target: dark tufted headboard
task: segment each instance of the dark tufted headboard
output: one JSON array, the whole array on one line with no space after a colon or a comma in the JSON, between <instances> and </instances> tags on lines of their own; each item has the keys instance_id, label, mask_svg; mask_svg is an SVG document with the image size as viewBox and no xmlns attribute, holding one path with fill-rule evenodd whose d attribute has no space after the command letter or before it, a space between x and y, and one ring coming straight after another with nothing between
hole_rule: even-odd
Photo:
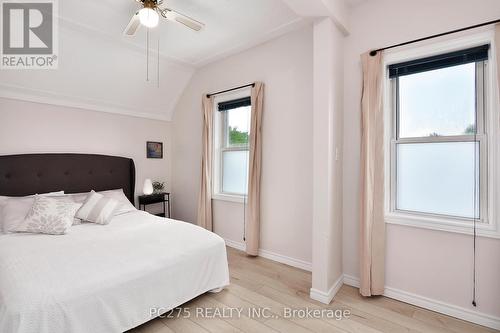
<instances>
[{"instance_id":1,"label":"dark tufted headboard","mask_svg":"<svg viewBox=\"0 0 500 333\"><path fill-rule=\"evenodd\" d=\"M67 193L89 192L91 190L101 191L122 188L130 201L134 204L135 179L135 168L134 161L128 158L102 155L86 154L54 154L43 154L5 155L0 157L0 195L7 196L22 196L63 190Z\"/></svg>"}]
</instances>

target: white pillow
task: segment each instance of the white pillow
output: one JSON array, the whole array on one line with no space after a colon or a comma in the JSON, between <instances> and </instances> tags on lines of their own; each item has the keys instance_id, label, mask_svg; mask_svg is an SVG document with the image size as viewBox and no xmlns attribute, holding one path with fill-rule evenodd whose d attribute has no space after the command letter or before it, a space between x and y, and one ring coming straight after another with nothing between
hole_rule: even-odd
<instances>
[{"instance_id":1,"label":"white pillow","mask_svg":"<svg viewBox=\"0 0 500 333\"><path fill-rule=\"evenodd\" d=\"M35 196L33 204L25 219L18 225L8 231L15 232L21 232L36 233L56 235L61 235L66 233L73 223L76 212L82 205L62 197Z\"/></svg>"},{"instance_id":2,"label":"white pillow","mask_svg":"<svg viewBox=\"0 0 500 333\"><path fill-rule=\"evenodd\" d=\"M94 191L91 191L87 198L80 209L76 212L76 217L84 221L100 224L109 224L114 215L115 209L116 211L120 204L117 200L105 196Z\"/></svg>"},{"instance_id":3,"label":"white pillow","mask_svg":"<svg viewBox=\"0 0 500 333\"><path fill-rule=\"evenodd\" d=\"M7 196L0 196L0 206L5 203L8 199L17 198L33 198L37 195L46 196L60 196L64 195L64 191L58 191L54 192L50 192L41 194L35 194L28 196L17 197Z\"/></svg>"},{"instance_id":4,"label":"white pillow","mask_svg":"<svg viewBox=\"0 0 500 333\"><path fill-rule=\"evenodd\" d=\"M114 213L115 216L138 210L135 207L129 200L126 196L123 191L123 189L117 189L115 190L101 191L96 193L102 194L104 197L111 198L119 202L120 204L117 209Z\"/></svg>"},{"instance_id":5,"label":"white pillow","mask_svg":"<svg viewBox=\"0 0 500 333\"><path fill-rule=\"evenodd\" d=\"M125 195L122 189L118 189L114 190L111 190L95 192L102 195L105 197L113 199L119 202L118 208L114 211L114 216L138 210L131 203ZM68 194L66 195L70 197L76 202L83 203L88 198L89 192L84 193Z\"/></svg>"},{"instance_id":6,"label":"white pillow","mask_svg":"<svg viewBox=\"0 0 500 333\"><path fill-rule=\"evenodd\" d=\"M14 197L0 196L0 232L6 232L12 227L18 224L23 221L30 210L34 202L35 194L30 196L20 197ZM65 194L62 190L57 192L52 192L39 195L41 196L61 196Z\"/></svg>"}]
</instances>

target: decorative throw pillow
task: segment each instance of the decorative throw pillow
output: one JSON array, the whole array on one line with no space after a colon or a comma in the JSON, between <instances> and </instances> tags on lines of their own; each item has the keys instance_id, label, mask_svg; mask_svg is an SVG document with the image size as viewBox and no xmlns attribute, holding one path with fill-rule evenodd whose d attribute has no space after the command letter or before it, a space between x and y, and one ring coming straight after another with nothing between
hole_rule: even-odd
<instances>
[{"instance_id":1,"label":"decorative throw pillow","mask_svg":"<svg viewBox=\"0 0 500 333\"><path fill-rule=\"evenodd\" d=\"M115 190L99 191L95 193L102 194L104 197L113 199L119 202L118 208L114 211L113 215L115 216L138 210L132 204L125 195L122 189L117 189ZM84 203L90 192L82 193L68 194L67 196L71 197L73 201L80 203Z\"/></svg>"},{"instance_id":2,"label":"decorative throw pillow","mask_svg":"<svg viewBox=\"0 0 500 333\"><path fill-rule=\"evenodd\" d=\"M96 193L102 194L104 197L111 198L119 202L119 206L117 208L114 212L114 216L120 215L123 214L137 210L133 204L132 206L132 204L126 196L123 191L123 189L118 189L114 190L102 191Z\"/></svg>"},{"instance_id":3,"label":"decorative throw pillow","mask_svg":"<svg viewBox=\"0 0 500 333\"><path fill-rule=\"evenodd\" d=\"M12 229L8 230L14 232L24 232L57 235L61 235L66 233L73 223L76 212L81 206L81 204L75 203L64 198L36 196L33 205L23 222Z\"/></svg>"},{"instance_id":4,"label":"decorative throw pillow","mask_svg":"<svg viewBox=\"0 0 500 333\"><path fill-rule=\"evenodd\" d=\"M36 194L31 196L19 197L8 197L0 196L0 232L6 232L23 222L28 213L33 205ZM39 196L48 196L52 197L57 196L57 197L64 196L64 191L59 191L57 192L52 192L43 194L39 194Z\"/></svg>"},{"instance_id":5,"label":"decorative throw pillow","mask_svg":"<svg viewBox=\"0 0 500 333\"><path fill-rule=\"evenodd\" d=\"M109 223L114 215L115 210L119 207L119 202L111 198L106 197L101 194L91 191L80 209L76 212L76 217L84 221L100 224L109 224Z\"/></svg>"}]
</instances>

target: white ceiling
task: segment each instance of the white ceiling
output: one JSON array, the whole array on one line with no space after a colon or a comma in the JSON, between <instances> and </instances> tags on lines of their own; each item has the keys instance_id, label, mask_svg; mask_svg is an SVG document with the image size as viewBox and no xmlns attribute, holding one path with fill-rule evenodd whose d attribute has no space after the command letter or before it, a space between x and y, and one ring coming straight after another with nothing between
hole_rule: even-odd
<instances>
[{"instance_id":1,"label":"white ceiling","mask_svg":"<svg viewBox=\"0 0 500 333\"><path fill-rule=\"evenodd\" d=\"M360 5L360 4L368 2L370 0L345 0L348 6L350 7L354 7Z\"/></svg>"},{"instance_id":2,"label":"white ceiling","mask_svg":"<svg viewBox=\"0 0 500 333\"><path fill-rule=\"evenodd\" d=\"M302 20L281 0L165 0L162 6L174 9L204 23L206 27L200 32L192 31L177 23L161 19L158 27L150 30L152 47L156 50L158 38L160 38L160 53L169 58L192 65L199 66L205 64L233 51L282 30L286 31ZM65 0L61 5L64 20L93 28L128 43L134 44L141 48L145 48L146 42L146 29L142 26L135 37L123 37L122 32L132 16L141 6L134 0L117 0L85 1Z\"/></svg>"},{"instance_id":3,"label":"white ceiling","mask_svg":"<svg viewBox=\"0 0 500 333\"><path fill-rule=\"evenodd\" d=\"M171 119L176 103L189 81L196 68L251 47L286 33L308 23L281 0L166 0L165 5L205 23L205 28L200 32L195 32L173 22L162 20L159 27L151 31L150 81L146 83L146 64L145 29L140 30L136 37L124 37L122 33L131 16L139 7L135 0L59 0L59 68L55 70L3 71L0 77L0 97L12 98L75 107L85 110L95 110L165 120ZM160 43L160 87L156 87L157 59L154 54L159 37Z\"/></svg>"}]
</instances>

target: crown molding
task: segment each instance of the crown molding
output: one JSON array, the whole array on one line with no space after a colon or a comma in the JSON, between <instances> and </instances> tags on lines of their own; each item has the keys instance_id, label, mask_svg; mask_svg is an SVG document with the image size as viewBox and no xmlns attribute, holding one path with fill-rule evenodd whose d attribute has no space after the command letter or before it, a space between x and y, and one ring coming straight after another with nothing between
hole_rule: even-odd
<instances>
[{"instance_id":1,"label":"crown molding","mask_svg":"<svg viewBox=\"0 0 500 333\"><path fill-rule=\"evenodd\" d=\"M0 83L0 97L3 98L31 102L35 103L62 106L82 110L86 110L102 112L120 115L163 121L171 121L165 114L163 110L147 108L146 112L125 105L117 104L95 99L83 98L78 97L52 93L48 91L36 89L27 88L19 86Z\"/></svg>"},{"instance_id":2,"label":"crown molding","mask_svg":"<svg viewBox=\"0 0 500 333\"><path fill-rule=\"evenodd\" d=\"M344 0L282 0L286 5L300 17L306 17L314 19L319 19L328 17L342 33L345 37L349 35L349 11L350 9Z\"/></svg>"}]
</instances>

